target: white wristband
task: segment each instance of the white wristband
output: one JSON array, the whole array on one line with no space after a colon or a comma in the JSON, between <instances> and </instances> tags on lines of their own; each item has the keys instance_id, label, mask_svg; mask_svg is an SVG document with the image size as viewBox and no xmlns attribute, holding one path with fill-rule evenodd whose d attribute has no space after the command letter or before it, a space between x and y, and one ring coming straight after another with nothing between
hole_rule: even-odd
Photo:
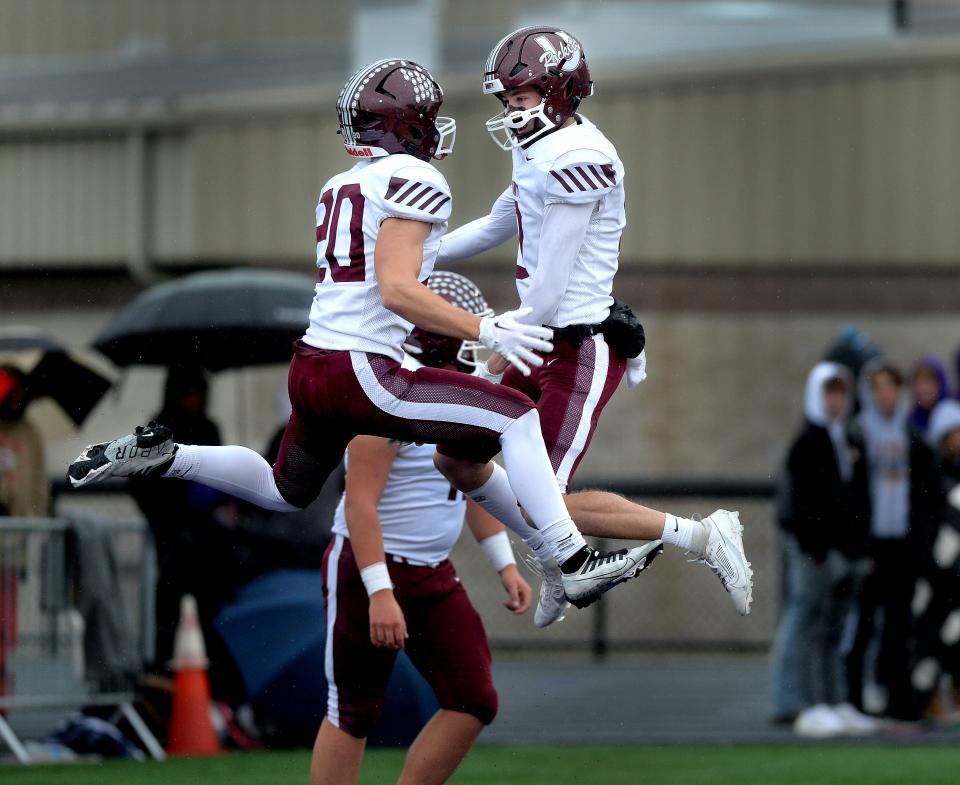
<instances>
[{"instance_id":1,"label":"white wristband","mask_svg":"<svg viewBox=\"0 0 960 785\"><path fill-rule=\"evenodd\" d=\"M500 373L494 373L490 371L487 362L482 362L477 368L478 375L487 380L493 383L498 384L502 381L505 371L501 371Z\"/></svg>"},{"instance_id":2,"label":"white wristband","mask_svg":"<svg viewBox=\"0 0 960 785\"><path fill-rule=\"evenodd\" d=\"M387 566L384 562L377 562L361 569L360 574L368 596L385 589L393 590L393 584L390 578Z\"/></svg>"},{"instance_id":3,"label":"white wristband","mask_svg":"<svg viewBox=\"0 0 960 785\"><path fill-rule=\"evenodd\" d=\"M507 533L503 531L482 540L479 544L497 573L507 566L512 565L516 563L513 551Z\"/></svg>"}]
</instances>

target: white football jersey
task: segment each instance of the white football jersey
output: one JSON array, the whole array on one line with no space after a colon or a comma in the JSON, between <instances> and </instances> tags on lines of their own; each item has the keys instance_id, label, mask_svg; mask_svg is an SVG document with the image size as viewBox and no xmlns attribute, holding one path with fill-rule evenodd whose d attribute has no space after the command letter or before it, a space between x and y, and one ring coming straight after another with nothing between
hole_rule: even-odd
<instances>
[{"instance_id":1,"label":"white football jersey","mask_svg":"<svg viewBox=\"0 0 960 785\"><path fill-rule=\"evenodd\" d=\"M606 319L613 301L611 294L614 276L618 268L620 238L625 224L624 193L624 168L612 143L586 118L578 115L578 123L546 135L525 149L513 149L512 191L516 206L519 235L519 245L516 274L518 291L522 302L538 265L544 206L552 203L595 204L589 227L573 268L569 282L559 304L552 326L562 327L574 324L596 324Z\"/></svg>"},{"instance_id":2,"label":"white football jersey","mask_svg":"<svg viewBox=\"0 0 960 785\"><path fill-rule=\"evenodd\" d=\"M439 563L447 559L462 530L466 508L463 494L455 490L433 465L435 446L402 443L393 462L377 511L381 526L385 552L427 564ZM333 532L349 538L345 514L345 496L341 498L335 513Z\"/></svg>"},{"instance_id":3,"label":"white football jersey","mask_svg":"<svg viewBox=\"0 0 960 785\"><path fill-rule=\"evenodd\" d=\"M425 243L419 279L424 281L431 273L451 211L450 189L441 173L431 164L404 153L358 162L353 168L332 178L324 185L316 211L318 276L308 329L303 339L309 345L323 349L360 351L382 354L399 361L403 358L402 343L414 325L383 306L375 273L374 252L380 225L385 219L393 217L423 221L433 226Z\"/></svg>"}]
</instances>

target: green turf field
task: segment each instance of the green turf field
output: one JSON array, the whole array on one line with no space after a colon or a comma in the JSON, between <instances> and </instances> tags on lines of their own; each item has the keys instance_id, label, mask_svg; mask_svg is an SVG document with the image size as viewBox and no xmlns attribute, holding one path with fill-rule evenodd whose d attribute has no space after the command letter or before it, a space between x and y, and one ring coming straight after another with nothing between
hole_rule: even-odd
<instances>
[{"instance_id":1,"label":"green turf field","mask_svg":"<svg viewBox=\"0 0 960 785\"><path fill-rule=\"evenodd\" d=\"M661 785L900 785L960 785L960 747L940 746L729 746L683 746L479 747L473 751L451 782L461 785L633 785L640 782ZM5 785L225 785L307 785L309 754L301 751L234 754L219 759L173 760L162 764L117 762L22 768L0 767L0 781ZM369 785L393 782L401 767L403 752L377 750L369 752L361 782Z\"/></svg>"}]
</instances>

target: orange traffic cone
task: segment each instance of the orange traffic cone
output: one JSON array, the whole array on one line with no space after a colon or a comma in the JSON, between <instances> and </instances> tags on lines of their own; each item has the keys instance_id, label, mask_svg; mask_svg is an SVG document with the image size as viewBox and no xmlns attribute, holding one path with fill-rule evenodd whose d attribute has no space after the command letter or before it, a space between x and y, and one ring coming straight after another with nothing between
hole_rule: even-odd
<instances>
[{"instance_id":1,"label":"orange traffic cone","mask_svg":"<svg viewBox=\"0 0 960 785\"><path fill-rule=\"evenodd\" d=\"M207 675L207 661L203 638L199 623L195 598L189 594L181 598L180 617L175 639L173 666L175 673L171 718L168 733L167 752L171 755L202 756L218 755L223 753L212 724L210 713L210 696Z\"/></svg>"}]
</instances>

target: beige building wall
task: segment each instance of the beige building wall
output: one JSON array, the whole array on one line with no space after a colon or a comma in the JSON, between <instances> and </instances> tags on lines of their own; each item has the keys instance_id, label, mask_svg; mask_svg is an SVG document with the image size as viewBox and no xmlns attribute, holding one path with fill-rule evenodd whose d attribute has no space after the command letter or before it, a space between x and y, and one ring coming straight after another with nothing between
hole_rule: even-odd
<instances>
[{"instance_id":1,"label":"beige building wall","mask_svg":"<svg viewBox=\"0 0 960 785\"><path fill-rule=\"evenodd\" d=\"M617 144L628 170L628 225L623 244L624 264L698 267L956 267L960 245L960 140L960 45L915 43L911 48L838 56L649 68L598 71L597 92L583 107ZM0 233L0 266L13 269L46 261L58 265L122 265L137 240L127 205L137 205L136 190L142 187L148 215L144 244L149 259L158 264L223 262L299 264L313 256L312 213L322 181L350 164L340 146L332 107L339 85L220 96L191 96L149 120L120 116L100 128L93 120L71 130L70 122L0 125L0 214L21 228ZM480 96L475 79L451 79L444 110L458 118L458 152L441 165L455 195L454 225L486 210L509 179L509 158L488 140L482 122L497 110L495 100ZM132 131L145 132L149 174L140 182L126 170L138 165L123 140ZM37 232L30 216L63 215L67 222ZM91 230L75 232L69 222L80 222Z\"/></svg>"},{"instance_id":2,"label":"beige building wall","mask_svg":"<svg viewBox=\"0 0 960 785\"><path fill-rule=\"evenodd\" d=\"M113 265L128 253L125 239L130 217L124 140L98 136L80 141L67 139L17 139L0 141L0 256L12 267L28 267L53 259L70 266Z\"/></svg>"}]
</instances>

